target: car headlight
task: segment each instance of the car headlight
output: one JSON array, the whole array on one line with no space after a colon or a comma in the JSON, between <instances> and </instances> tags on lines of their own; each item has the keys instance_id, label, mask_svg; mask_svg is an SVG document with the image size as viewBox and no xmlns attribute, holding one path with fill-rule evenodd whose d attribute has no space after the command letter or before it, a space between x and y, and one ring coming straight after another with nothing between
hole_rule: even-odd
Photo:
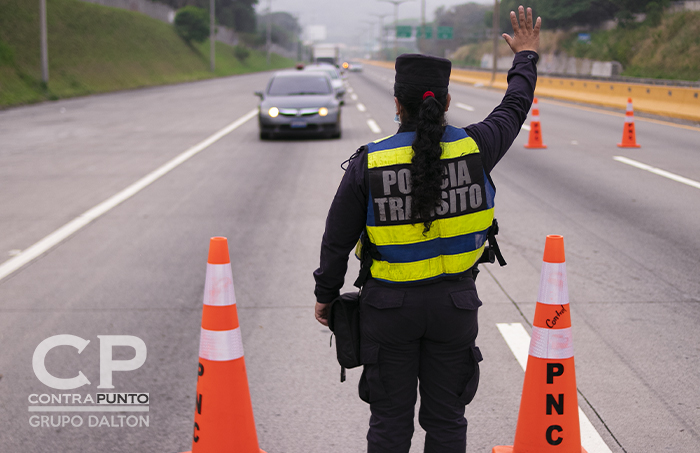
<instances>
[{"instance_id":1,"label":"car headlight","mask_svg":"<svg viewBox=\"0 0 700 453\"><path fill-rule=\"evenodd\" d=\"M318 112L319 115L323 117L327 116L328 114L328 109L324 107L321 107Z\"/></svg>"},{"instance_id":2,"label":"car headlight","mask_svg":"<svg viewBox=\"0 0 700 453\"><path fill-rule=\"evenodd\" d=\"M276 118L279 114L279 109L276 107L271 107L268 112L269 116L273 118Z\"/></svg>"}]
</instances>

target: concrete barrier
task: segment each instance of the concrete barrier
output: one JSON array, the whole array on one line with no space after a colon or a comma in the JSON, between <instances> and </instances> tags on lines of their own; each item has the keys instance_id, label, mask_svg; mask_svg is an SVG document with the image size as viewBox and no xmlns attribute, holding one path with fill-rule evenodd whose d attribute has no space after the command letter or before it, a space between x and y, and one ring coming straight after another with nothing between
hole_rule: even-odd
<instances>
[{"instance_id":1,"label":"concrete barrier","mask_svg":"<svg viewBox=\"0 0 700 453\"><path fill-rule=\"evenodd\" d=\"M603 80L539 76L535 93L539 97L548 97L620 109L625 110L628 97L633 99L635 112L641 112L674 118L700 122L700 87L689 87L656 85L628 82L614 82ZM455 82L491 86L491 72L453 68L451 78ZM503 90L507 88L507 73L497 73L492 87ZM393 69L394 62L363 61L367 64Z\"/></svg>"}]
</instances>

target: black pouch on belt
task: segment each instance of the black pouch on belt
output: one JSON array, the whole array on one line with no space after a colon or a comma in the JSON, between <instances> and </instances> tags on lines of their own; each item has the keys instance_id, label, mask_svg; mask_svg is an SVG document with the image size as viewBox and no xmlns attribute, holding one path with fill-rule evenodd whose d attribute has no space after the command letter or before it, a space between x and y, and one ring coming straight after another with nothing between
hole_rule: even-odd
<instances>
[{"instance_id":1,"label":"black pouch on belt","mask_svg":"<svg viewBox=\"0 0 700 453\"><path fill-rule=\"evenodd\" d=\"M354 368L361 365L360 358L360 317L359 313L360 305L359 301L360 297L359 292L343 293L331 302L328 321L329 327L336 339L336 349L338 362L341 366L341 382L345 381L345 369Z\"/></svg>"}]
</instances>

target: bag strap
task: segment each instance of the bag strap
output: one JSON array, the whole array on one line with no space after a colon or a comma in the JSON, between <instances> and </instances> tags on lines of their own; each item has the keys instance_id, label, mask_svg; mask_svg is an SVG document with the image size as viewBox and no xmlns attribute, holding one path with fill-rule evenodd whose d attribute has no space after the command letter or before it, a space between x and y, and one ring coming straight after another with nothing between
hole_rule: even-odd
<instances>
[{"instance_id":1,"label":"bag strap","mask_svg":"<svg viewBox=\"0 0 700 453\"><path fill-rule=\"evenodd\" d=\"M500 266L504 266L507 264L501 252L495 236L498 234L499 230L497 219L494 218L492 225L488 230L487 237L489 246L485 247L484 252L477 263L477 265L481 263L494 263L497 259Z\"/></svg>"},{"instance_id":2,"label":"bag strap","mask_svg":"<svg viewBox=\"0 0 700 453\"><path fill-rule=\"evenodd\" d=\"M360 236L360 243L362 247L360 253L360 271L354 284L356 287L361 288L365 285L369 276L370 272L369 272L372 267L372 254L370 250L373 245L370 241L367 233L367 229L365 229Z\"/></svg>"}]
</instances>

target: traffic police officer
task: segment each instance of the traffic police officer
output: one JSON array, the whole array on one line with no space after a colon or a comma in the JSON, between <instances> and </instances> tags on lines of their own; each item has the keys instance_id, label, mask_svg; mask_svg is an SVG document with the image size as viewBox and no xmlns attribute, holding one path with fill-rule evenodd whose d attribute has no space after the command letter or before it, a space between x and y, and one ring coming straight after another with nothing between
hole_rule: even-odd
<instances>
[{"instance_id":1,"label":"traffic police officer","mask_svg":"<svg viewBox=\"0 0 700 453\"><path fill-rule=\"evenodd\" d=\"M396 110L401 124L396 135L362 146L351 159L329 211L321 248L320 267L315 271L316 319L327 326L328 305L338 294L343 285L349 253L362 235L358 249L364 249L369 276L362 290L360 315L362 376L359 385L360 397L370 404L371 416L367 437L369 453L408 453L411 443L417 382L421 397L419 421L426 432L425 453L465 453L467 422L463 414L476 393L482 356L475 342L478 333L477 310L480 304L474 281L476 268L493 233L495 188L489 173L512 144L526 118L534 96L540 18L533 27L532 10L519 7L520 25L511 11L514 36L503 35L516 56L508 76L508 88L500 105L482 122L461 128L446 125L445 114L451 102L448 87L451 65L449 60L421 55L402 55L397 58L394 90Z\"/></svg>"}]
</instances>

